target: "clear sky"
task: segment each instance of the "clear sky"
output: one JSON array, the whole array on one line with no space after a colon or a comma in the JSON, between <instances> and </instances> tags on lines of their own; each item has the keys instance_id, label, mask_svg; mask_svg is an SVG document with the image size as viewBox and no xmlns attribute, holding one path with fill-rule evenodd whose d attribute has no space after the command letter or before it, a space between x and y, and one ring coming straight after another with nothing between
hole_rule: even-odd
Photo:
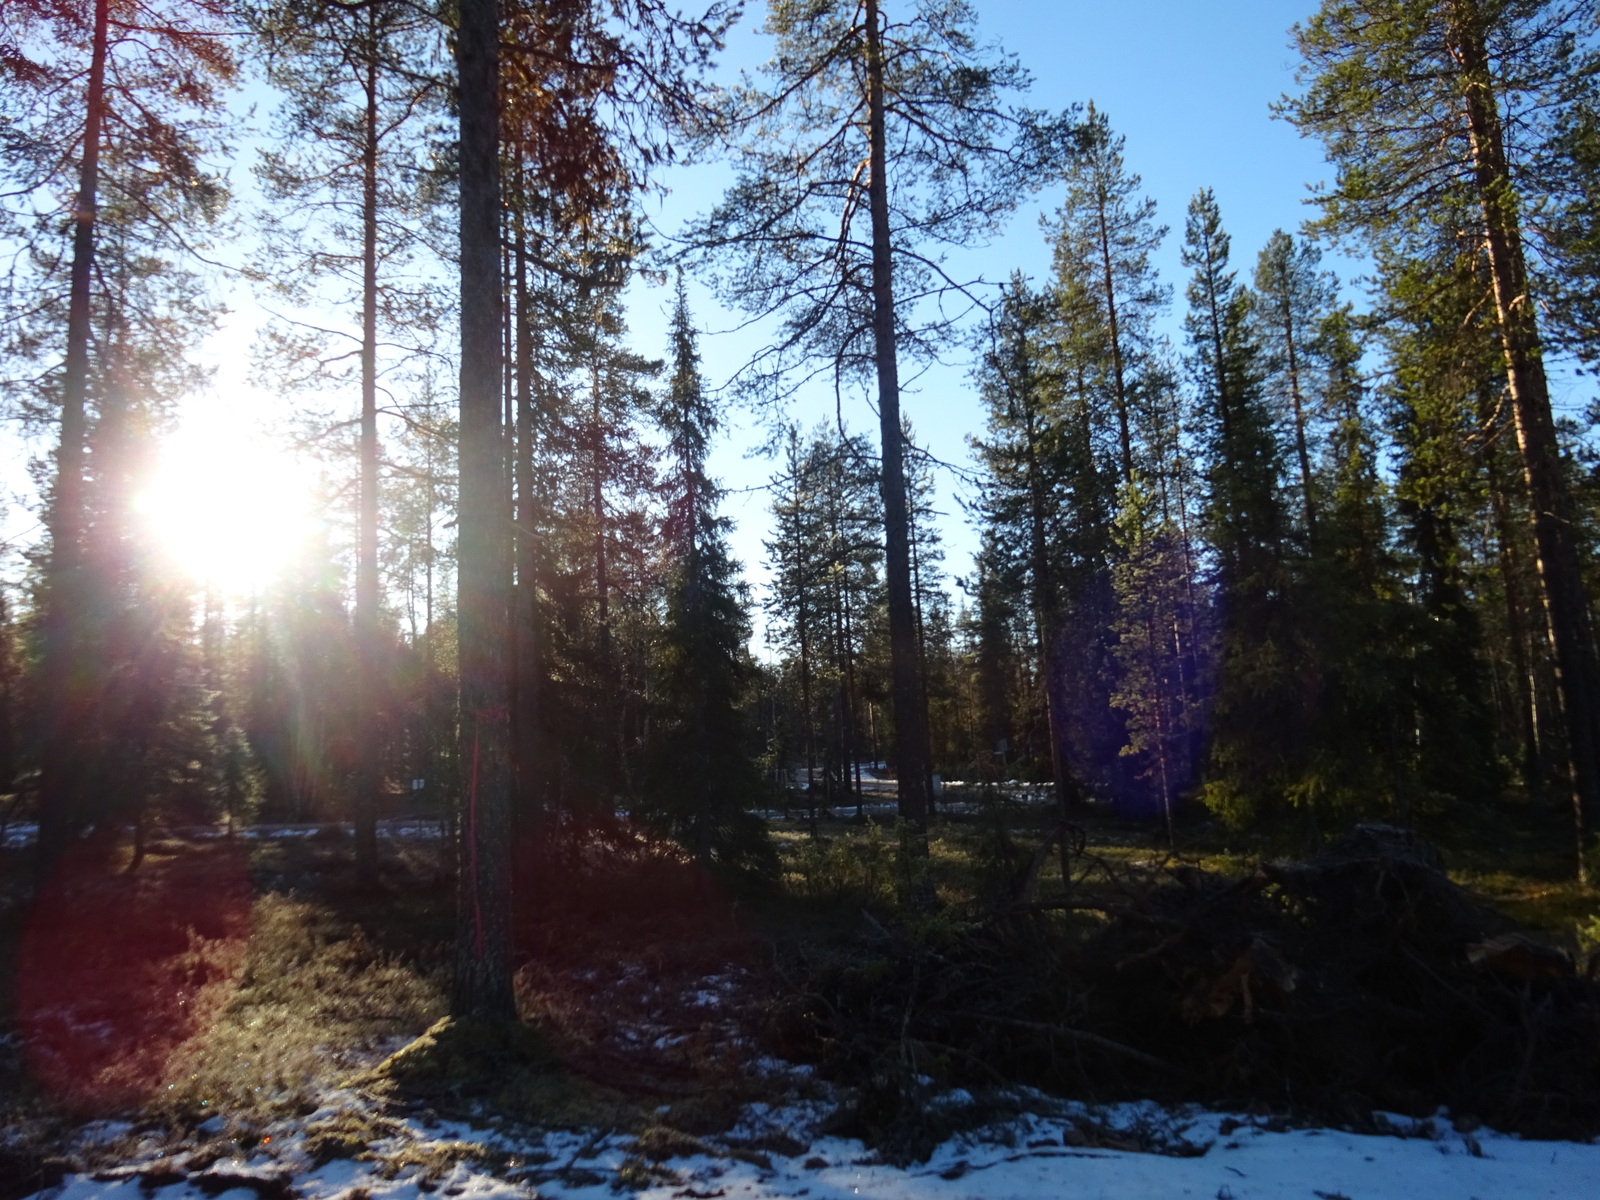
<instances>
[{"instance_id":1,"label":"clear sky","mask_svg":"<svg viewBox=\"0 0 1600 1200\"><path fill-rule=\"evenodd\" d=\"M1124 0L1116 4L1007 0L979 0L980 34L1014 52L1034 76L1030 105L1055 110L1092 100L1126 141L1126 159L1172 230L1156 262L1181 307L1185 276L1178 259L1187 200L1201 187L1213 187L1233 243L1234 264L1248 277L1258 250L1277 227L1293 231L1313 213L1306 205L1307 186L1328 174L1319 148L1270 115L1270 104L1296 85L1288 29L1315 10L1314 0L1238 0L1225 6L1170 0ZM983 418L959 350L946 367L926 374L902 402L933 456L947 462L968 462L967 436L982 430ZM1043 279L1051 260L1038 220L1059 201L1059 187L1034 197L1017 212L1001 241L970 254L962 266L999 282L1015 270ZM747 456L762 435L749 414L733 413L712 465L730 491L764 485L773 465ZM669 176L672 194L654 216L664 231L713 204L729 177L725 169L701 165ZM729 495L726 508L738 523L734 547L753 583L766 579L762 546L769 496L757 491ZM940 483L949 569L958 575L967 573L977 538L959 511L957 481L947 474ZM635 287L631 300L633 331L640 350L664 353L666 290ZM748 334L705 337L702 347L708 377L716 384L733 372L749 349ZM731 44L725 67L754 66L769 52L752 19ZM697 288L692 297L702 328L727 329L738 321ZM832 392L797 407L793 415L806 426L832 415ZM874 413L858 395L845 415L852 428L875 432ZM1181 345L1180 311L1166 321L1166 332ZM1356 266L1330 255L1329 265L1349 276Z\"/></svg>"},{"instance_id":2,"label":"clear sky","mask_svg":"<svg viewBox=\"0 0 1600 1200\"><path fill-rule=\"evenodd\" d=\"M1270 116L1269 104L1294 86L1288 28L1314 10L1314 0L1243 0L1223 6L1166 0L1124 0L1119 4L1078 4L1029 0L979 0L980 34L1015 52L1035 78L1029 104L1055 110L1093 100L1126 139L1126 157L1173 230L1157 260L1181 301L1184 276L1178 257L1185 205L1200 186L1214 188L1233 239L1235 263L1247 274L1257 251L1275 228L1295 229L1307 216L1307 185L1326 175L1319 148ZM207 351L219 370L213 387L183 405L183 421L212 445L247 436L249 426L285 412L285 401L250 386L247 349L259 311L237 292L227 330ZM748 454L763 437L750 414L731 411L712 466L730 492L725 509L736 521L735 550L761 597L770 498L763 490L773 465ZM967 437L982 429L982 415L958 351L947 364L910 385L902 401L926 447L940 460L968 462ZM1039 214L1053 210L1058 194L1048 189L1019 209L1002 240L969 252L960 269L999 282L1018 269L1039 279L1047 273L1051 256L1039 227ZM712 206L730 177L726 167L710 162L669 174L670 196L651 213L659 228L669 234L685 219ZM665 356L669 290L636 284L629 296L634 345L643 353ZM966 574L976 539L960 511L954 479L942 479L940 502L951 573ZM708 334L701 343L707 376L714 387L731 375L751 348L750 334ZM767 57L769 44L755 33L763 3L752 0L751 15L734 36L722 69L752 68ZM725 331L738 321L696 285L690 296L702 328ZM832 393L802 400L790 415L807 427L832 414ZM862 396L847 399L846 420L857 430L874 431L875 417ZM1176 311L1165 326L1173 341L1182 341ZM247 184L248 163L234 166L235 180ZM1351 265L1329 260L1347 276ZM906 0L886 0L891 13Z\"/></svg>"}]
</instances>

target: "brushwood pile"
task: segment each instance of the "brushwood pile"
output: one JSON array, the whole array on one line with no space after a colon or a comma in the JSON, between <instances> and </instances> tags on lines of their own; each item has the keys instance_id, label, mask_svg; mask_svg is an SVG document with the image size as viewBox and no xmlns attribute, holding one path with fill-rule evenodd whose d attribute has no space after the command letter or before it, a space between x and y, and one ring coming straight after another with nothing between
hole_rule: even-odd
<instances>
[{"instance_id":1,"label":"brushwood pile","mask_svg":"<svg viewBox=\"0 0 1600 1200\"><path fill-rule=\"evenodd\" d=\"M780 1050L860 1085L840 1127L914 1158L949 1133L931 1096L952 1084L993 1096L1018 1083L1093 1101L1146 1097L1292 1114L1357 1130L1371 1129L1383 1111L1427 1115L1446 1105L1461 1128L1483 1124L1536 1137L1587 1138L1600 1132L1600 985L1595 968L1514 933L1448 878L1437 850L1404 830L1363 825L1309 861L1265 863L1241 880L1189 867L1164 868L1088 894L998 907L983 921L920 937L880 926L869 951L796 964L807 985L777 1006L772 1029Z\"/></svg>"}]
</instances>

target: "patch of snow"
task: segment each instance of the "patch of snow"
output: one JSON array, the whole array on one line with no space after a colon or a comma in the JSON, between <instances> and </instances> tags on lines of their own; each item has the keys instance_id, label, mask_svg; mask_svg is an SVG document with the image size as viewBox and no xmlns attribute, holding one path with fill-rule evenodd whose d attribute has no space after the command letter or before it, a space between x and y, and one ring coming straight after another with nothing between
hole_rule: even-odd
<instances>
[{"instance_id":1,"label":"patch of snow","mask_svg":"<svg viewBox=\"0 0 1600 1200\"><path fill-rule=\"evenodd\" d=\"M77 1131L75 1141L81 1146L93 1146L108 1145L117 1141L132 1131L133 1127L131 1123L123 1120L99 1120L87 1124Z\"/></svg>"},{"instance_id":2,"label":"patch of snow","mask_svg":"<svg viewBox=\"0 0 1600 1200\"><path fill-rule=\"evenodd\" d=\"M1527 1141L1487 1130L1456 1132L1446 1114L1422 1121L1386 1113L1390 1136L1362 1135L1330 1129L1295 1129L1241 1115L1144 1103L1096 1107L1020 1087L1013 1092L1019 1115L948 1140L924 1163L902 1169L884 1164L862 1142L818 1135L833 1106L821 1099L751 1104L724 1140L729 1147L763 1147L760 1153L692 1155L660 1164L656 1182L632 1194L650 1200L690 1196L753 1200L971 1200L1146 1200L1150 1198L1244 1200L1532 1200L1600 1195L1600 1144ZM165 1163L181 1168L187 1154L172 1156L172 1144L147 1135L131 1162L97 1176L76 1175L33 1200L251 1200L256 1190L218 1190L237 1180L282 1180L299 1200L340 1200L359 1188L373 1200L534 1200L601 1200L631 1152L631 1137L598 1131L556 1130L525 1137L426 1116L388 1119L371 1161L336 1160L316 1168L304 1149L307 1125L368 1102L357 1091L328 1092L316 1113L273 1123L267 1139L246 1156L220 1160L181 1183L152 1187L144 1173ZM410 1148L419 1158L449 1142L476 1143L511 1157L498 1174L468 1160L426 1178L420 1167L384 1171L384 1154ZM76 1145L107 1145L136 1131L121 1123L103 1122L80 1129ZM974 1102L959 1089L931 1098L933 1106L952 1110ZM1170 1147L1187 1157L1105 1148L1124 1139L1130 1144ZM221 1118L211 1118L197 1132L220 1132ZM762 1062L798 1075L788 1064Z\"/></svg>"}]
</instances>

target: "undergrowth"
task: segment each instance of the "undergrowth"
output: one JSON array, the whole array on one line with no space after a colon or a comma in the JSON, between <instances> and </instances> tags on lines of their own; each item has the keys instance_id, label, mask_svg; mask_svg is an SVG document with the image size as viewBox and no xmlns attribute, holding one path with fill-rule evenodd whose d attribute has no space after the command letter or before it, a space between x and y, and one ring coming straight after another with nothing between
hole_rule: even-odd
<instances>
[{"instance_id":1,"label":"undergrowth","mask_svg":"<svg viewBox=\"0 0 1600 1200\"><path fill-rule=\"evenodd\" d=\"M908 826L893 821L778 824L781 878L769 891L730 892L674 848L610 821L570 829L519 859L516 990L525 1024L502 1032L444 1021L452 952L451 887L438 845L387 845L383 887L355 891L348 843L256 844L238 872L239 848L157 843L137 873L107 873L86 892L112 938L80 919L58 922L49 944L16 904L0 909L0 949L25 962L30 936L46 956L80 952L44 999L57 1007L78 988L92 1000L83 1014L128 1010L81 1087L61 1088L15 1050L37 1032L39 1003L12 971L0 989L0 1057L0 1100L7 1123L123 1114L189 1130L218 1110L244 1126L311 1111L332 1088L347 1087L394 1111L634 1131L639 1179L654 1178L662 1147L725 1135L749 1101L781 1102L783 1090L751 1067L764 1054L817 1064L844 1090L838 1128L917 1153L943 1132L1014 1105L1017 1082L1070 1090L1086 1099L1213 1097L1203 1079L1227 1079L1232 1096L1284 1101L1277 1063L1303 1021L1339 1021L1340 1004L1367 1002L1358 991L1303 1006L1312 949L1336 955L1339 921L1315 925L1289 881L1261 881L1266 849L1198 816L1179 820L1175 849L1158 828L1091 812L1063 831L1052 812L991 794L934 821L924 857ZM1516 832L1520 812L1446 850L1452 881L1547 942L1581 950L1600 940L1596 899L1575 886L1543 828ZM1463 995L1459 1021L1546 1020L1510 991L1484 991L1435 945L1415 949ZM312 1130L315 1154L353 1157L382 1132L350 1118ZM1358 1035L1417 1041L1427 1013L1415 1029L1393 1014L1353 1032L1330 1071L1366 1061ZM962 1085L982 1102L962 1113L932 1103L939 1088ZM1560 1070L1503 1077L1506 1092L1560 1084ZM1551 1038L1577 1037L1586 1011L1575 992ZM1437 1103L1418 1067L1416 1088L1383 1097L1394 1105ZM1411 968L1376 942L1373 961L1396 980ZM1338 1103L1371 1101L1371 1072ZM1374 928L1408 946L1402 916ZM1520 1047L1485 1024L1477 1037Z\"/></svg>"}]
</instances>

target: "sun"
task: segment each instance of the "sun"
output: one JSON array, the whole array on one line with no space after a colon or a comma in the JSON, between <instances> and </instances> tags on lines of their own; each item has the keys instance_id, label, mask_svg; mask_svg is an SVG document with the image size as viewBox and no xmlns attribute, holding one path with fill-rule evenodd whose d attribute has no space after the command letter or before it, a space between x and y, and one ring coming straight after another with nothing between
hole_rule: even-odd
<instances>
[{"instance_id":1,"label":"sun","mask_svg":"<svg viewBox=\"0 0 1600 1200\"><path fill-rule=\"evenodd\" d=\"M218 417L199 416L187 420L164 442L152 476L135 497L134 506L145 529L178 570L198 584L228 597L247 597L278 577L306 544L317 523L313 510L314 478L288 452L261 431Z\"/></svg>"}]
</instances>

